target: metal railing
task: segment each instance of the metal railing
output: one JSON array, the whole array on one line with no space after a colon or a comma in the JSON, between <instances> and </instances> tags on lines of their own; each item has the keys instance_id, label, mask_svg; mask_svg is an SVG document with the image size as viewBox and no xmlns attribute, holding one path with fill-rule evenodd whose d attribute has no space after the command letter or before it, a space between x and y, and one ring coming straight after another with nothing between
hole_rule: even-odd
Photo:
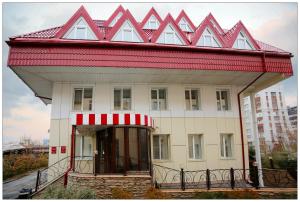
<instances>
[{"instance_id":1,"label":"metal railing","mask_svg":"<svg viewBox=\"0 0 300 202\"><path fill-rule=\"evenodd\" d=\"M153 179L155 187L163 189L206 189L208 190L214 188L229 188L233 189L238 188L249 188L253 187L258 189L262 187L279 188L288 187L297 187L297 180L290 176L287 170L271 169L265 169L259 170L255 167L250 169L236 169L232 168L228 169L211 169L191 171L177 170L175 169L153 164ZM260 185L259 179L262 175L264 186Z\"/></svg>"}]
</instances>

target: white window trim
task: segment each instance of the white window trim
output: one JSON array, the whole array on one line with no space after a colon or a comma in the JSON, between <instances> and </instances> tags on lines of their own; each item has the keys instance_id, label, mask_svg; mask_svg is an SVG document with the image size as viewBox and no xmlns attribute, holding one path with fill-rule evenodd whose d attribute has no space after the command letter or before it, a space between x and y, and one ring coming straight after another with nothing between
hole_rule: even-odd
<instances>
[{"instance_id":1,"label":"white window trim","mask_svg":"<svg viewBox=\"0 0 300 202\"><path fill-rule=\"evenodd\" d=\"M248 39L248 38L245 34L244 32L240 32L238 35L237 39L236 40L237 44L237 48L240 49L249 50L249 49L246 48L246 44L248 43L250 47L250 50L256 50L255 49L251 43ZM242 40L245 45L245 46L244 48L240 47L239 42L239 40ZM241 33L243 36L240 37Z\"/></svg>"},{"instance_id":2,"label":"white window trim","mask_svg":"<svg viewBox=\"0 0 300 202\"><path fill-rule=\"evenodd\" d=\"M112 99L113 101L112 106L112 110L115 111L132 111L133 107L133 88L130 86L113 86L112 91ZM126 89L130 89L131 95L131 100L130 109L128 109L124 110L123 107L123 90ZM115 109L114 102L114 90L116 89L120 89L121 91L121 108L119 109Z\"/></svg>"},{"instance_id":3,"label":"white window trim","mask_svg":"<svg viewBox=\"0 0 300 202\"><path fill-rule=\"evenodd\" d=\"M203 42L204 46L214 47L213 44L213 40L216 42L219 47L221 47L220 43L219 42L214 36L213 32L208 28L204 29L207 30L208 33L211 33L209 34L203 34ZM210 45L206 44L205 36L206 37L210 37L211 43Z\"/></svg>"},{"instance_id":4,"label":"white window trim","mask_svg":"<svg viewBox=\"0 0 300 202\"><path fill-rule=\"evenodd\" d=\"M185 91L189 90L187 91L189 91L189 97L190 97L189 101L190 105L190 109L187 109L186 107L186 103L185 104L185 110L188 111L201 111L201 93L200 88L187 88L189 87L185 88L184 93L184 101L186 102L185 93ZM193 90L197 90L198 94L198 109L193 109L192 106L191 91Z\"/></svg>"},{"instance_id":5,"label":"white window trim","mask_svg":"<svg viewBox=\"0 0 300 202\"><path fill-rule=\"evenodd\" d=\"M168 111L168 88L166 87L153 87L151 88L150 89L150 105L151 105L150 107L151 111ZM166 108L162 110L160 107L159 102L159 91L160 89L164 89L166 92ZM152 106L152 100L155 100L153 99L152 98L152 90L156 90L157 91L156 95L157 93L157 99L156 99L158 107L158 109L153 109Z\"/></svg>"},{"instance_id":6,"label":"white window trim","mask_svg":"<svg viewBox=\"0 0 300 202\"><path fill-rule=\"evenodd\" d=\"M216 91L215 94L218 90L219 92L222 91L228 91L229 93L229 100L228 98L229 104L229 109L227 110L223 110L222 106L221 105L221 110L218 110L218 106L217 103L218 101L216 97L216 93L215 95L216 103L216 108L217 112L232 112L232 90L230 88L224 87L225 88L219 87L221 88L217 87L215 91Z\"/></svg>"},{"instance_id":7,"label":"white window trim","mask_svg":"<svg viewBox=\"0 0 300 202\"><path fill-rule=\"evenodd\" d=\"M219 138L220 136L220 141L219 141L221 144L221 137L222 139L222 140L224 148L223 147L224 154L224 156L226 152L225 151L225 138L222 137L225 135L230 135L231 137L231 151L232 155L233 156L229 157L222 156L221 151L222 148L221 147L223 145L220 145L220 152L219 151L220 159L223 160L233 160L235 159L234 155L235 157L234 152L234 133L220 133Z\"/></svg>"},{"instance_id":8,"label":"white window trim","mask_svg":"<svg viewBox=\"0 0 300 202\"><path fill-rule=\"evenodd\" d=\"M76 138L80 138L80 156L76 156L75 159L78 160L93 160L93 156L83 156L84 139L84 135L76 135L75 139ZM93 151L93 148L92 149L91 147L91 151ZM93 143L92 145L91 143L92 147L93 147Z\"/></svg>"},{"instance_id":9,"label":"white window trim","mask_svg":"<svg viewBox=\"0 0 300 202\"><path fill-rule=\"evenodd\" d=\"M166 162L171 161L171 154L170 149L171 151L170 138L170 134L153 134L152 137L152 146L151 144L152 150L152 157L153 161ZM168 137L167 139L168 149L167 154L168 152L168 158L166 159L162 159L161 150L161 141L160 141L162 136L166 136ZM154 156L154 151L153 142L154 144L153 138L154 136L158 136L159 138L159 159L155 159Z\"/></svg>"},{"instance_id":10,"label":"white window trim","mask_svg":"<svg viewBox=\"0 0 300 202\"><path fill-rule=\"evenodd\" d=\"M189 153L189 149L188 152L188 157L189 161L203 161L204 159L204 151L203 147L204 145L203 134L188 134L188 139L190 135L191 137L192 135L192 142L193 154L193 158L190 158ZM194 145L195 139L194 141L195 137L196 136L200 136L200 151L202 155L201 156L198 160L198 158L195 158L195 143ZM189 146L188 144L188 150L189 148L190 144Z\"/></svg>"},{"instance_id":11,"label":"white window trim","mask_svg":"<svg viewBox=\"0 0 300 202\"><path fill-rule=\"evenodd\" d=\"M72 93L71 91L72 99L72 112L90 112L94 110L95 101L94 103L95 95L95 85L90 85L86 84L88 85L72 85ZM76 110L74 109L75 93L75 89L77 88L83 88L81 89L88 88L92 88L92 109L90 110L83 110L83 102L82 102L81 106L81 110ZM82 94L82 101L83 101L84 91Z\"/></svg>"}]
</instances>

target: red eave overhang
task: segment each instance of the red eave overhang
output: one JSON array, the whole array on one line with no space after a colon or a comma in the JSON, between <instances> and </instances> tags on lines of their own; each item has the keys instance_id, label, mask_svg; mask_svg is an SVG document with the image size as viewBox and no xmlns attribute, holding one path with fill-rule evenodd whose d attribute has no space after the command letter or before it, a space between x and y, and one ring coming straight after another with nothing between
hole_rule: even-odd
<instances>
[{"instance_id":1,"label":"red eave overhang","mask_svg":"<svg viewBox=\"0 0 300 202\"><path fill-rule=\"evenodd\" d=\"M198 47L154 44L152 43L133 43L119 42L75 40L49 39L12 39L7 42L11 49L8 61L8 66L75 66L98 67L142 68L173 69L180 69L234 71L259 72L268 72L283 73L292 76L291 53L285 53L241 50L226 48L208 48Z\"/></svg>"}]
</instances>

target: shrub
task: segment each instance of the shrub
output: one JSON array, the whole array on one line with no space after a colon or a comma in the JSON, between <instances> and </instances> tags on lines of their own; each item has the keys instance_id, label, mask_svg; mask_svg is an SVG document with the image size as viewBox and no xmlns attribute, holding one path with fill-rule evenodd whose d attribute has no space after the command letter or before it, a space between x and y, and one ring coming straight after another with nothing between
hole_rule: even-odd
<instances>
[{"instance_id":1,"label":"shrub","mask_svg":"<svg viewBox=\"0 0 300 202\"><path fill-rule=\"evenodd\" d=\"M224 192L196 192L193 198L196 199L258 199L259 197L258 193L257 192L245 189L240 191L240 190Z\"/></svg>"},{"instance_id":2,"label":"shrub","mask_svg":"<svg viewBox=\"0 0 300 202\"><path fill-rule=\"evenodd\" d=\"M227 195L224 194L224 192L196 192L193 198L196 199L227 199Z\"/></svg>"},{"instance_id":3,"label":"shrub","mask_svg":"<svg viewBox=\"0 0 300 202\"><path fill-rule=\"evenodd\" d=\"M145 199L166 199L170 198L168 194L167 196L167 194L160 191L160 190L153 187L150 188L146 191L144 195Z\"/></svg>"},{"instance_id":4,"label":"shrub","mask_svg":"<svg viewBox=\"0 0 300 202\"><path fill-rule=\"evenodd\" d=\"M74 188L75 187L70 187L64 188L61 184L60 186L54 185L50 185L40 197L42 199L96 199L96 194L91 190L86 188L82 189Z\"/></svg>"},{"instance_id":5,"label":"shrub","mask_svg":"<svg viewBox=\"0 0 300 202\"><path fill-rule=\"evenodd\" d=\"M112 188L112 191L111 189L113 199L131 199L133 198L133 194L130 192L120 188Z\"/></svg>"}]
</instances>

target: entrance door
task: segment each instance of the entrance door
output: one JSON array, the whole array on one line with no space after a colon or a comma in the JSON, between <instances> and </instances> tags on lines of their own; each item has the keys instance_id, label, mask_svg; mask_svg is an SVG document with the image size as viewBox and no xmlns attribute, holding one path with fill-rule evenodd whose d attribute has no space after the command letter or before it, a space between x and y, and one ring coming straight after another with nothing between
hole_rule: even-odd
<instances>
[{"instance_id":1,"label":"entrance door","mask_svg":"<svg viewBox=\"0 0 300 202\"><path fill-rule=\"evenodd\" d=\"M108 129L102 130L97 132L97 145L96 145L98 153L96 159L95 165L96 173L101 173L99 174L108 173L114 173L114 162L112 161L114 154L113 150L114 151L112 142L113 140L113 135L111 127L110 129Z\"/></svg>"}]
</instances>

